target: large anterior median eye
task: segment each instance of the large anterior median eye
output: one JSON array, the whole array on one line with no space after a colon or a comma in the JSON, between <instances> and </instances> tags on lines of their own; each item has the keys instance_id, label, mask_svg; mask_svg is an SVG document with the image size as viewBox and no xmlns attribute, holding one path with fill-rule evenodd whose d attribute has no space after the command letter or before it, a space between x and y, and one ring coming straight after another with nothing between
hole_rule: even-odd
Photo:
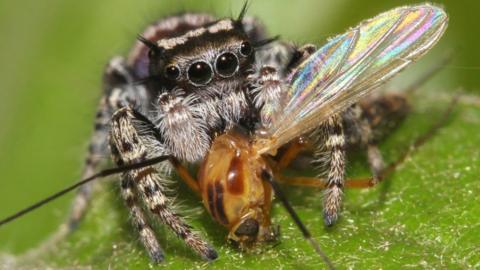
<instances>
[{"instance_id":1,"label":"large anterior median eye","mask_svg":"<svg viewBox=\"0 0 480 270\"><path fill-rule=\"evenodd\" d=\"M207 63L202 61L200 61L193 63L188 69L187 74L189 79L192 84L197 85L203 85L208 83L212 78L212 74L213 74L211 66Z\"/></svg>"},{"instance_id":2,"label":"large anterior median eye","mask_svg":"<svg viewBox=\"0 0 480 270\"><path fill-rule=\"evenodd\" d=\"M233 75L237 70L239 66L239 62L237 57L235 54L228 52L221 54L216 60L215 64L215 68L218 74L223 77L228 77Z\"/></svg>"}]
</instances>

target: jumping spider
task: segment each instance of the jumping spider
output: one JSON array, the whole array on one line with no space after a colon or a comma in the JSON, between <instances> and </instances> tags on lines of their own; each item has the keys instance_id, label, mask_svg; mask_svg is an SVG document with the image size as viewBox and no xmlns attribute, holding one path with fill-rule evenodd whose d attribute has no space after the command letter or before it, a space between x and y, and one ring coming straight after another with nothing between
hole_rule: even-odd
<instances>
[{"instance_id":1,"label":"jumping spider","mask_svg":"<svg viewBox=\"0 0 480 270\"><path fill-rule=\"evenodd\" d=\"M148 26L134 45L127 58L115 57L108 63L104 73L104 93L97 111L95 126L83 175L88 176L97 170L103 156L110 152L117 165L137 163L156 156L169 156L169 162L123 173L121 180L121 194L130 212L133 224L152 260L157 263L163 260L164 254L143 210L142 204L199 255L208 260L217 259L217 252L172 210L170 198L165 195L165 184L172 175L172 169L176 169L190 187L198 189L198 183L188 177L182 163L199 164L206 158L216 138L239 128L246 137L260 136L264 131L280 123L276 116L285 104L286 89L298 82L300 75L311 65L319 70L328 64L314 45L297 46L268 37L263 26L254 18L245 17L245 7L238 18L217 19L204 13L188 13L167 17ZM357 90L357 96L346 94L346 99L338 102L344 107L332 108L333 112L314 127L294 132L294 140L284 146L277 146L278 155L267 159L268 163L275 163L275 170L288 166L304 148L318 172L325 175L325 190L323 202L325 224L329 226L337 221L341 205L345 174L346 149L355 146L365 149L374 180L369 185L377 182L384 165L377 143L386 127L391 128L403 118L408 110L407 100L399 94L388 94L362 100L356 103L367 90ZM416 12L439 20L424 39L417 41L426 50L407 51L412 54L400 56L405 62L389 59L391 65L379 71L373 69L363 82L369 88L376 86L427 51L438 40L446 26L446 16L441 9L427 5L397 9L390 12L398 15L399 21ZM260 232L262 226L269 223L259 224L259 216L234 221L223 212L225 189L216 188L205 192L204 203L215 219L230 229L229 239L239 243L271 240L275 238L275 230L267 228ZM86 209L93 188L89 184L81 187L75 199L69 224L75 228ZM328 43L337 45L339 38L357 38L368 24L385 18L378 16ZM236 157L225 156L229 163ZM334 76L339 76L340 68L336 68ZM383 49L395 42L393 38ZM310 83L310 77L303 81ZM368 39L371 44L379 45Z\"/></svg>"}]
</instances>

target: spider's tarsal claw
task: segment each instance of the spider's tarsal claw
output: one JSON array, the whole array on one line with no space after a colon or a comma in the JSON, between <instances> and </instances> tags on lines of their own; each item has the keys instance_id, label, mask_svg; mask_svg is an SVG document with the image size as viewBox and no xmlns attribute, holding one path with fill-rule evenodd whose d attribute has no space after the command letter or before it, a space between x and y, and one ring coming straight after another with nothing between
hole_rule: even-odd
<instances>
[{"instance_id":1,"label":"spider's tarsal claw","mask_svg":"<svg viewBox=\"0 0 480 270\"><path fill-rule=\"evenodd\" d=\"M218 254L216 250L210 247L207 251L205 255L205 259L209 261L212 261L217 259L218 258Z\"/></svg>"},{"instance_id":2,"label":"spider's tarsal claw","mask_svg":"<svg viewBox=\"0 0 480 270\"><path fill-rule=\"evenodd\" d=\"M165 259L165 255L164 255L163 251L159 251L157 252L156 252L152 254L150 254L151 260L154 262L152 263L158 264L162 263Z\"/></svg>"},{"instance_id":3,"label":"spider's tarsal claw","mask_svg":"<svg viewBox=\"0 0 480 270\"><path fill-rule=\"evenodd\" d=\"M328 227L330 227L334 225L337 221L338 219L338 215L335 213L330 213L326 211L324 211L323 216L325 225Z\"/></svg>"}]
</instances>

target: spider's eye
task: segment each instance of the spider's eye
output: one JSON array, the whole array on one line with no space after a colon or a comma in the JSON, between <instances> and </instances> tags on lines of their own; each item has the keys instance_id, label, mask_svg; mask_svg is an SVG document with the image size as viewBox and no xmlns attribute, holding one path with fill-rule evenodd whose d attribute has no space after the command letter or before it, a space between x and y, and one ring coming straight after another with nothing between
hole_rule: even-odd
<instances>
[{"instance_id":1,"label":"spider's eye","mask_svg":"<svg viewBox=\"0 0 480 270\"><path fill-rule=\"evenodd\" d=\"M237 57L234 53L227 52L222 54L216 59L215 66L216 70L220 76L224 77L228 77L234 74L237 70L239 66L239 62Z\"/></svg>"},{"instance_id":2,"label":"spider's eye","mask_svg":"<svg viewBox=\"0 0 480 270\"><path fill-rule=\"evenodd\" d=\"M242 43L240 47L240 53L244 56L249 56L252 52L253 50L251 44L248 42L246 41Z\"/></svg>"},{"instance_id":3,"label":"spider's eye","mask_svg":"<svg viewBox=\"0 0 480 270\"><path fill-rule=\"evenodd\" d=\"M190 81L194 84L199 85L203 85L208 83L212 78L212 69L211 67L208 63L201 61L192 64L188 69L188 77Z\"/></svg>"},{"instance_id":4,"label":"spider's eye","mask_svg":"<svg viewBox=\"0 0 480 270\"><path fill-rule=\"evenodd\" d=\"M178 79L179 75L180 75L180 71L178 67L176 66L170 65L172 66L167 66L165 69L165 77L170 80L174 80Z\"/></svg>"}]
</instances>

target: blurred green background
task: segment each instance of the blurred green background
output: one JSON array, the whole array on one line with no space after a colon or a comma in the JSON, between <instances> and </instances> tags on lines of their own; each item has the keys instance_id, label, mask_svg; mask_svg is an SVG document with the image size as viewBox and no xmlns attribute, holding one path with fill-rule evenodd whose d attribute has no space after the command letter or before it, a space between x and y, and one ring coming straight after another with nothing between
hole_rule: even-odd
<instances>
[{"instance_id":1,"label":"blurred green background","mask_svg":"<svg viewBox=\"0 0 480 270\"><path fill-rule=\"evenodd\" d=\"M100 94L102 69L110 57L127 52L137 34L150 22L165 15L184 10L198 10L212 12L220 16L237 15L244 1L150 1L146 0L134 1L105 0L101 1L29 0L20 2L0 0L0 217L3 217L64 187L79 177L97 103ZM342 32L361 21L396 6L412 4L419 1L368 1L340 0L332 1L310 0L291 1L283 0L257 1L253 0L247 14L260 17L267 26L271 35L280 34L283 39L292 40L300 44L308 42L322 44L329 37ZM460 87L473 96L480 94L480 1L434 1L444 6L450 17L450 25L444 37L428 56L402 78L412 78L451 50L455 51L454 58L425 88L447 94ZM0 229L0 253L21 253L47 237L65 216L72 198L71 194ZM422 116L415 124L422 124L426 127L437 114ZM465 137L457 138L460 143L469 141L479 134L465 132ZM386 147L395 149L395 143L399 141L408 145L409 140L403 140L401 134ZM473 174L478 176L478 161L471 156L472 160L464 161L477 169ZM456 154L478 156L478 152L462 152ZM426 157L427 161L435 160L436 153ZM470 117L478 117L478 110L473 110ZM446 141L437 143L443 145L456 134L446 137ZM335 257L335 251L329 249L331 257ZM223 246L225 252L236 253ZM135 246L136 251L141 254L141 248ZM82 262L88 264L89 260L87 256ZM222 238L214 243L222 245ZM478 196L472 196L478 205ZM322 227L317 233L325 234ZM469 227L467 218L464 225ZM476 226L478 232L478 215ZM113 195L114 201L119 200Z\"/></svg>"}]
</instances>

